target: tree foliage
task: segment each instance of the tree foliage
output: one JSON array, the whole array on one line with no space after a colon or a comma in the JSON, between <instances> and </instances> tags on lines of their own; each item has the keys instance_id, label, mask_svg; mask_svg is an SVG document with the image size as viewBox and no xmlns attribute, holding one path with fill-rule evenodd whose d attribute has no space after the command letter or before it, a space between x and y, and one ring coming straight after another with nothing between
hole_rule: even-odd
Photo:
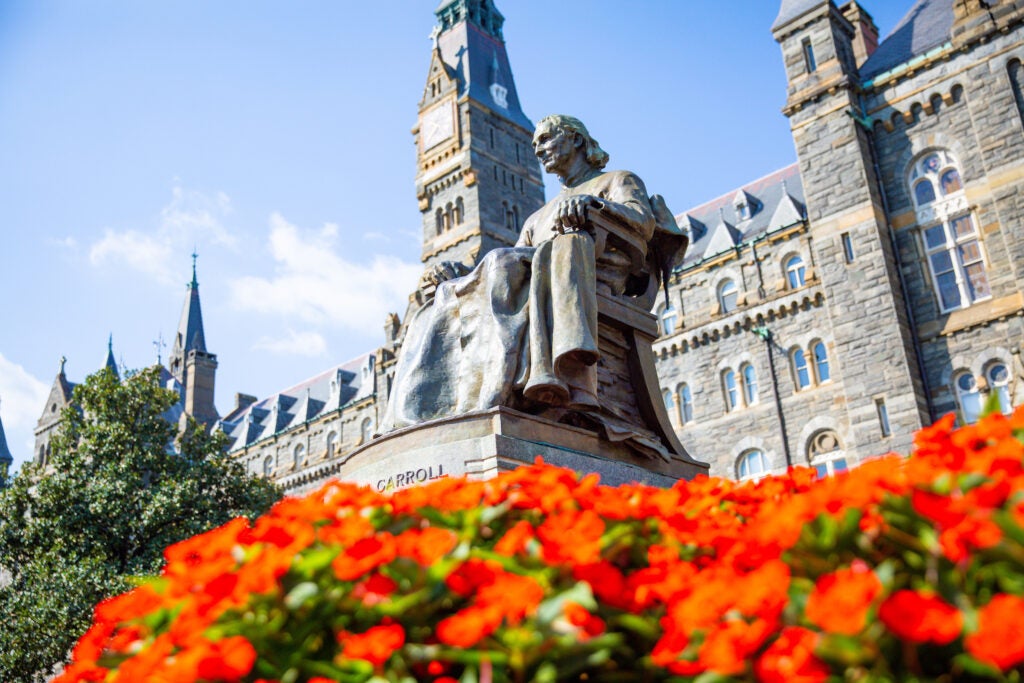
<instances>
[{"instance_id":1,"label":"tree foliage","mask_svg":"<svg viewBox=\"0 0 1024 683\"><path fill-rule=\"evenodd\" d=\"M44 470L27 464L0 495L0 565L10 576L0 595L0 681L40 680L69 655L70 647L88 626L94 604L131 586L134 578L156 573L163 563L163 548L238 516L256 517L281 496L275 485L247 474L241 465L225 456L225 435L210 432L190 418L182 428L167 418L179 397L160 385L160 368L149 368L120 380L106 368L75 388L73 406L64 410L60 429L51 444L52 455Z\"/></svg>"}]
</instances>

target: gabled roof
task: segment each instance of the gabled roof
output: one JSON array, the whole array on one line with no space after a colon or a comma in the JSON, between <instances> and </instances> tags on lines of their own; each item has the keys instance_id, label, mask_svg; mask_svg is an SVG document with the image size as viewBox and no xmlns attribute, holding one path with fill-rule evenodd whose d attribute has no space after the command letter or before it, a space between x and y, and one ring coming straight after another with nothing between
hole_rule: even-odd
<instances>
[{"instance_id":1,"label":"gabled roof","mask_svg":"<svg viewBox=\"0 0 1024 683\"><path fill-rule=\"evenodd\" d=\"M217 428L227 434L232 441L228 451L235 451L285 430L299 426L319 416L371 395L374 391L373 374L374 354L367 353L343 364L335 366L296 385L232 412L220 420Z\"/></svg>"},{"instance_id":2,"label":"gabled roof","mask_svg":"<svg viewBox=\"0 0 1024 683\"><path fill-rule=\"evenodd\" d=\"M890 70L949 41L954 20L953 0L917 0L908 12L859 69L860 77L866 80Z\"/></svg>"},{"instance_id":3,"label":"gabled roof","mask_svg":"<svg viewBox=\"0 0 1024 683\"><path fill-rule=\"evenodd\" d=\"M789 227L806 218L803 189L798 167L795 163L675 216L677 222L684 231L689 227L693 234L681 268L686 268L732 248L737 244ZM760 208L747 220L741 220L737 214L734 200L740 191L754 200ZM698 229L704 226L709 226L705 232Z\"/></svg>"}]
</instances>

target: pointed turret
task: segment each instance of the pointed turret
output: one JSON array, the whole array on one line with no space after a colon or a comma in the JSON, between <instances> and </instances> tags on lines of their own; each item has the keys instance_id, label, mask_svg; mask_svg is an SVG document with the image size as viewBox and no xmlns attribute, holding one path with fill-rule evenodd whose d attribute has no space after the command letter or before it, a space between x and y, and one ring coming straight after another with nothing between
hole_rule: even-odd
<instances>
[{"instance_id":1,"label":"pointed turret","mask_svg":"<svg viewBox=\"0 0 1024 683\"><path fill-rule=\"evenodd\" d=\"M62 410L71 403L75 384L67 379L65 370L66 358L61 356L59 363L59 369L52 386L42 413L37 423L35 431L35 444L34 461L40 465L45 465L51 452L50 441L60 423Z\"/></svg>"},{"instance_id":2,"label":"pointed turret","mask_svg":"<svg viewBox=\"0 0 1024 683\"><path fill-rule=\"evenodd\" d=\"M211 424L219 418L214 405L214 389L217 364L216 355L207 351L202 317L196 268L197 253L192 253L192 280L187 286L187 295L169 359L169 371L182 386L184 413L206 424Z\"/></svg>"},{"instance_id":3,"label":"pointed turret","mask_svg":"<svg viewBox=\"0 0 1024 683\"><path fill-rule=\"evenodd\" d=\"M119 373L118 366L113 354L112 345L112 332L108 338L108 351L104 366L112 372L114 376L119 378Z\"/></svg>"},{"instance_id":4,"label":"pointed turret","mask_svg":"<svg viewBox=\"0 0 1024 683\"><path fill-rule=\"evenodd\" d=\"M8 447L2 421L2 414L0 414L0 487L4 486L9 476L11 468L13 464L13 457Z\"/></svg>"}]
</instances>

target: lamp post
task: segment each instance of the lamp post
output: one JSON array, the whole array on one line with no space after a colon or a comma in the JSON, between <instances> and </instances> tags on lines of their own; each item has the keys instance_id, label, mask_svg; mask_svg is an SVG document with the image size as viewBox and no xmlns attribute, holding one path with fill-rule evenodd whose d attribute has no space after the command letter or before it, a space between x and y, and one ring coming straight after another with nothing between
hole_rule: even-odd
<instances>
[{"instance_id":1,"label":"lamp post","mask_svg":"<svg viewBox=\"0 0 1024 683\"><path fill-rule=\"evenodd\" d=\"M793 466L792 458L789 446L785 417L781 400L774 358L773 336L771 330L762 325L750 328L752 332L766 343L773 394L775 401L783 448L787 469Z\"/></svg>"}]
</instances>

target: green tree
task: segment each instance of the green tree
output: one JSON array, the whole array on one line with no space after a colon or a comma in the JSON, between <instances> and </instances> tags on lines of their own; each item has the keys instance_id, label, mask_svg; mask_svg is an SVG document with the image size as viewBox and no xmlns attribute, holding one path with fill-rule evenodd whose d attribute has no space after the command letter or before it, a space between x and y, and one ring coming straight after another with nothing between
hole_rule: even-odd
<instances>
[{"instance_id":1,"label":"green tree","mask_svg":"<svg viewBox=\"0 0 1024 683\"><path fill-rule=\"evenodd\" d=\"M164 547L237 517L263 514L280 496L278 488L266 480L248 475L241 465L225 456L226 437L219 433L211 434L191 419L182 428L167 419L179 396L160 385L160 368L150 368L120 380L106 368L75 388L73 406L65 410L45 471L27 464L0 494L0 564L10 580L0 591L0 681L43 680L56 664L65 660L73 643L90 624L93 604L132 587L132 577L154 574L162 567Z\"/></svg>"}]
</instances>

